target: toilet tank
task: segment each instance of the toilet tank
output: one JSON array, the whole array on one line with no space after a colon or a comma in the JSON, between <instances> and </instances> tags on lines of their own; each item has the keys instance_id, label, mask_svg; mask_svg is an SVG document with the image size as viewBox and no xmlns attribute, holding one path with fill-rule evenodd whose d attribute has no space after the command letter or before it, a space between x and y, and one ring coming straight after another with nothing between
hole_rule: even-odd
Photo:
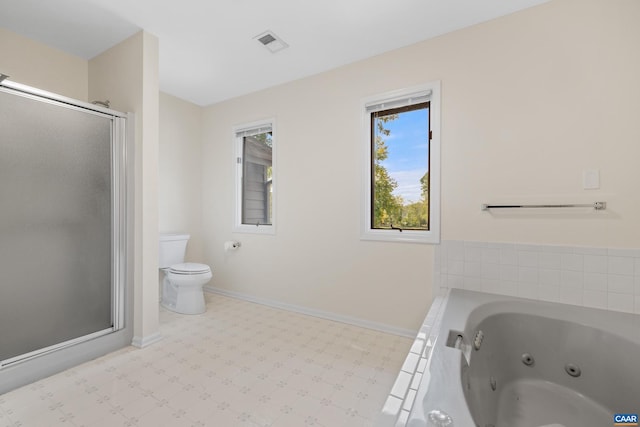
<instances>
[{"instance_id":1,"label":"toilet tank","mask_svg":"<svg viewBox=\"0 0 640 427\"><path fill-rule=\"evenodd\" d=\"M190 237L190 234L179 234L160 234L159 243L159 269L168 268L172 265L182 263L184 262L187 243Z\"/></svg>"}]
</instances>

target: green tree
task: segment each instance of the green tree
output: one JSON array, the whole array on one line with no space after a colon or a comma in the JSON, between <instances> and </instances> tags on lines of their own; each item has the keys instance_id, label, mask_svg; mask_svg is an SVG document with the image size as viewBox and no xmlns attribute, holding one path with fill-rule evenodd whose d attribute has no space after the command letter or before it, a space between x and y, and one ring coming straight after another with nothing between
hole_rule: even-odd
<instances>
[{"instance_id":1,"label":"green tree","mask_svg":"<svg viewBox=\"0 0 640 427\"><path fill-rule=\"evenodd\" d=\"M421 195L423 200L428 202L429 196L429 172L427 171L422 177L420 180L421 188Z\"/></svg>"},{"instance_id":2,"label":"green tree","mask_svg":"<svg viewBox=\"0 0 640 427\"><path fill-rule=\"evenodd\" d=\"M398 185L397 181L391 177L382 162L388 158L388 148L383 137L390 135L390 131L384 127L384 123L397 119L397 114L376 116L375 121L374 156L374 184L373 207L373 228L388 228L392 225L396 226L400 226L401 222L403 202L402 198L393 194Z\"/></svg>"},{"instance_id":3,"label":"green tree","mask_svg":"<svg viewBox=\"0 0 640 427\"><path fill-rule=\"evenodd\" d=\"M403 207L403 213L402 228L412 229L418 228L422 228L426 227L427 223L427 216L425 206L425 201L421 200L407 205Z\"/></svg>"}]
</instances>

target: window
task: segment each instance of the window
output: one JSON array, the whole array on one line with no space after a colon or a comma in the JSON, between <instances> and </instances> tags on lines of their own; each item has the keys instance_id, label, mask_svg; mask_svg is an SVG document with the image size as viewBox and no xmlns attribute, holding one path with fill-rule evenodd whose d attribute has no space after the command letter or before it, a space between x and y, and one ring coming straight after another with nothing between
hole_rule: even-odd
<instances>
[{"instance_id":1,"label":"window","mask_svg":"<svg viewBox=\"0 0 640 427\"><path fill-rule=\"evenodd\" d=\"M366 164L363 174L363 202L362 239L376 240L433 243L439 243L439 222L440 120L440 83L436 82L418 87L383 94L364 100L365 151Z\"/></svg>"},{"instance_id":2,"label":"window","mask_svg":"<svg viewBox=\"0 0 640 427\"><path fill-rule=\"evenodd\" d=\"M274 234L275 230L275 205L274 201L275 189L275 160L274 153L275 144L273 120L269 120L245 125L234 129L236 149L236 207L234 231Z\"/></svg>"}]
</instances>

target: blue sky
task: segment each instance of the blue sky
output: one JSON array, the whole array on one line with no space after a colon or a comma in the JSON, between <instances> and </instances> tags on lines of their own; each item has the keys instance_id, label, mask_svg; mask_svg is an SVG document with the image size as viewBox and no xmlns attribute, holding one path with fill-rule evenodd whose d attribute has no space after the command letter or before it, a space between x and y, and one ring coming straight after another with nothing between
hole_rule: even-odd
<instances>
[{"instance_id":1,"label":"blue sky","mask_svg":"<svg viewBox=\"0 0 640 427\"><path fill-rule=\"evenodd\" d=\"M419 200L421 195L420 179L428 169L428 111L423 109L400 114L398 119L385 123L385 127L391 131L390 135L384 138L388 149L388 158L382 163L393 178L398 182L398 186L394 192L395 195L401 195L405 202L411 201L415 202Z\"/></svg>"}]
</instances>

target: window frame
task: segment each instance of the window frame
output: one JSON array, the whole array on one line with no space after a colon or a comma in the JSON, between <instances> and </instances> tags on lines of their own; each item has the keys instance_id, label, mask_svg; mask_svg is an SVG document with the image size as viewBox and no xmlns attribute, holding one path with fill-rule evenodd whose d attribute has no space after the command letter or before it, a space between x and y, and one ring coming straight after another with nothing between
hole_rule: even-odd
<instances>
[{"instance_id":1,"label":"window frame","mask_svg":"<svg viewBox=\"0 0 640 427\"><path fill-rule=\"evenodd\" d=\"M275 117L234 126L232 132L234 148L233 153L234 155L233 160L235 167L235 204L233 226L233 232L257 234L276 234L277 190L277 157L276 126ZM272 139L272 156L271 189L272 193L271 204L271 224L245 224L242 222L243 214L243 186L244 164L244 136L237 134L242 132L256 130L267 127L271 127Z\"/></svg>"},{"instance_id":2,"label":"window frame","mask_svg":"<svg viewBox=\"0 0 640 427\"><path fill-rule=\"evenodd\" d=\"M425 84L379 94L363 99L361 104L362 118L362 157L363 161L362 174L361 221L361 240L432 244L436 244L440 242L440 137L441 87L440 80ZM431 135L429 147L429 230L418 230L376 229L372 227L372 218L373 164L371 116L374 112L367 108L378 104L392 103L397 100L423 96L422 98L406 105L418 104L425 102L424 93L429 93L428 99L429 105L429 123ZM394 109L393 105L387 109Z\"/></svg>"}]
</instances>

